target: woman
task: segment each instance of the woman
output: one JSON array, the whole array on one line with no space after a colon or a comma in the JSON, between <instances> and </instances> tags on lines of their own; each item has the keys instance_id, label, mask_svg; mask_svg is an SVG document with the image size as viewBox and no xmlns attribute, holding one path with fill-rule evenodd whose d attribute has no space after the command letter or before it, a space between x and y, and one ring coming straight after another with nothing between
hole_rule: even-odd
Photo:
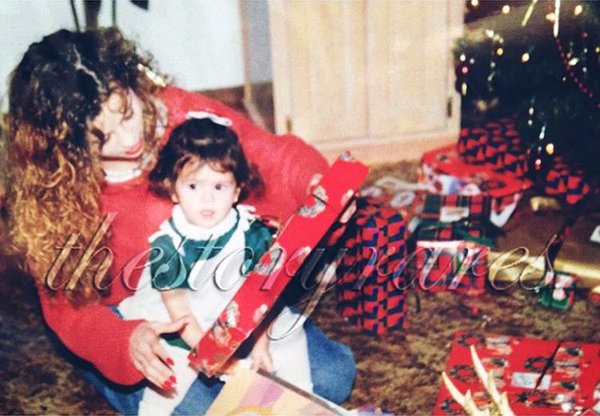
<instances>
[{"instance_id":1,"label":"woman","mask_svg":"<svg viewBox=\"0 0 600 416\"><path fill-rule=\"evenodd\" d=\"M173 128L183 121L189 112L207 112L228 121L239 137L248 159L256 164L265 182L264 193L247 201L261 214L285 220L303 200L311 181L326 169L327 163L318 152L294 136L277 137L259 128L227 107L206 97L157 84L149 59L137 52L135 44L123 37L117 29L80 33L60 30L31 45L12 75L9 96L8 188L9 228L14 250L22 254L25 268L35 279L46 322L68 349L94 366L87 376L118 410L124 413L136 413L144 379L157 386L165 386L174 375L169 367L170 358L158 343L160 335L179 331L187 322L184 318L168 324L142 321L124 321L117 315L114 305L132 295L147 256L148 238L171 213L172 202L148 192L147 172L154 166L158 149ZM311 371L315 393L340 403L349 395L355 372L353 357L348 347L329 341L314 325L306 324ZM203 413L221 388L220 382L199 378L175 412Z\"/></svg>"}]
</instances>

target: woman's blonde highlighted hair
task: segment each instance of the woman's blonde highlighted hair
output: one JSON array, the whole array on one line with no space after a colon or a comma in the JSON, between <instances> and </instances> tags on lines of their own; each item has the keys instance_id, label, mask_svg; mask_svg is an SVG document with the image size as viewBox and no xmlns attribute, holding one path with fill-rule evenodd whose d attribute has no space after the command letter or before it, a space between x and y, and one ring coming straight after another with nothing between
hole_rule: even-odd
<instances>
[{"instance_id":1,"label":"woman's blonde highlighted hair","mask_svg":"<svg viewBox=\"0 0 600 416\"><path fill-rule=\"evenodd\" d=\"M71 253L57 271L54 287L60 286L69 299L77 304L97 300L101 293L94 276L103 258L93 258L76 286L65 291L64 286L71 277L85 248L102 222L100 195L104 175L100 163L100 150L103 138L91 135L91 121L100 113L102 105L115 91L125 97L130 88L143 102L146 152L155 155L159 140L155 135L157 114L153 99L159 87L146 76L152 59L139 53L136 44L124 38L118 29L108 28L86 32L58 31L31 45L11 76L9 94L9 109L7 189L8 220L11 252L23 255L23 268L32 275L38 285L54 293L46 283L49 271L56 262L62 246L73 236L78 236L76 245L82 248ZM99 247L106 246L107 234L102 239Z\"/></svg>"}]
</instances>

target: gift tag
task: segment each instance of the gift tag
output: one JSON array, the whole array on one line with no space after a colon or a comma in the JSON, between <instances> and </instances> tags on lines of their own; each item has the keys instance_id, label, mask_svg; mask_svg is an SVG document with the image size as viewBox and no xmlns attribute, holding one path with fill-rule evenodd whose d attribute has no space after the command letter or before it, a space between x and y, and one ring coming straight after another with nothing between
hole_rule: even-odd
<instances>
[{"instance_id":1,"label":"gift tag","mask_svg":"<svg viewBox=\"0 0 600 416\"><path fill-rule=\"evenodd\" d=\"M590 241L597 243L600 243L600 225L597 225L590 237Z\"/></svg>"},{"instance_id":2,"label":"gift tag","mask_svg":"<svg viewBox=\"0 0 600 416\"><path fill-rule=\"evenodd\" d=\"M535 388L540 376L540 373L514 372L511 378L511 385L514 387L531 389ZM538 387L541 390L546 390L549 388L551 381L551 375L545 374L543 378Z\"/></svg>"},{"instance_id":3,"label":"gift tag","mask_svg":"<svg viewBox=\"0 0 600 416\"><path fill-rule=\"evenodd\" d=\"M464 218L469 218L469 208L467 207L448 206L444 206L440 208L440 216L439 218L441 222L447 222L447 223L459 221Z\"/></svg>"}]
</instances>

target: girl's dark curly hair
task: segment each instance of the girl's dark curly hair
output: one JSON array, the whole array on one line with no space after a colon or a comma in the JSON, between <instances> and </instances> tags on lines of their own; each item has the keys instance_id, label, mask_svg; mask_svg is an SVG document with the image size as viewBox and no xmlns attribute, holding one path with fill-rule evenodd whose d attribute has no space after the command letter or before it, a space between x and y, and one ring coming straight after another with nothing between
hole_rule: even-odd
<instances>
[{"instance_id":1,"label":"girl's dark curly hair","mask_svg":"<svg viewBox=\"0 0 600 416\"><path fill-rule=\"evenodd\" d=\"M256 167L249 164L245 156L238 138L234 131L228 127L213 121L209 118L203 119L190 119L183 123L173 130L169 140L159 154L156 166L150 173L149 177L153 191L159 195L168 197L173 194L176 180L187 163L197 163L200 167L207 163L217 171L233 172L236 183L240 188L239 202L243 201L251 190L260 193L263 189L263 181Z\"/></svg>"},{"instance_id":2,"label":"girl's dark curly hair","mask_svg":"<svg viewBox=\"0 0 600 416\"><path fill-rule=\"evenodd\" d=\"M102 105L112 93L121 94L124 103L129 88L143 101L145 140L146 151L152 154L158 143L155 132L157 113L153 98L159 87L148 78L151 58L140 54L135 43L124 38L117 28L108 28L86 32L57 31L30 46L11 76L9 88L9 124L7 152L10 162L7 173L10 235L12 251L24 255L24 267L34 278L38 285L43 285L46 276L58 253L57 247L63 245L71 235L79 235L78 244L84 247L90 241L101 220L99 201L103 177L99 156L102 141L92 135L91 121L100 113ZM78 285L66 293L71 300L84 301L95 299L99 295L92 277L97 268L90 264ZM79 255L70 255L59 272L59 281L66 281L75 269Z\"/></svg>"}]
</instances>

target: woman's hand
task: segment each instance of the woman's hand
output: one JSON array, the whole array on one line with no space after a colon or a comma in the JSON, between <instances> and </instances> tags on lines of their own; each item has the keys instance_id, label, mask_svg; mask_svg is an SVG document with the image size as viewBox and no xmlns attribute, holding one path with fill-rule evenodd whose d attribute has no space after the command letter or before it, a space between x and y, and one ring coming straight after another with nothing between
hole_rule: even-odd
<instances>
[{"instance_id":1,"label":"woman's hand","mask_svg":"<svg viewBox=\"0 0 600 416\"><path fill-rule=\"evenodd\" d=\"M160 334L177 332L190 322L190 317L184 317L176 321L168 323L154 322L144 322L137 326L132 333L129 342L129 347L130 357L136 369L142 373L149 381L157 386L166 390L171 390L176 382L175 375L168 365L174 365L173 360L159 343Z\"/></svg>"}]
</instances>

